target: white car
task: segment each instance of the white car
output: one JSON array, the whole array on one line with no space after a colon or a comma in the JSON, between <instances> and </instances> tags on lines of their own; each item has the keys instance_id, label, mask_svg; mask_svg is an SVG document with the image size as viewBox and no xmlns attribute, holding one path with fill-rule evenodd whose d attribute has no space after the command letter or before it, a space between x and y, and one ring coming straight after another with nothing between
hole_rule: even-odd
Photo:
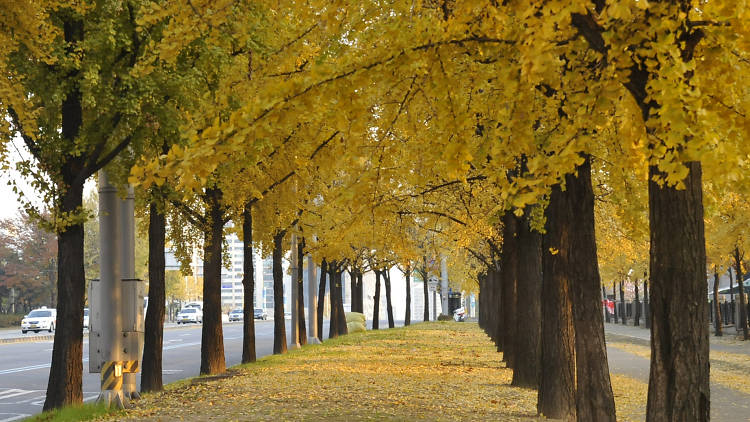
<instances>
[{"instance_id":1,"label":"white car","mask_svg":"<svg viewBox=\"0 0 750 422\"><path fill-rule=\"evenodd\" d=\"M244 317L244 310L239 308L231 311L228 316L228 321L230 322L239 321L243 321Z\"/></svg>"},{"instance_id":2,"label":"white car","mask_svg":"<svg viewBox=\"0 0 750 422\"><path fill-rule=\"evenodd\" d=\"M43 307L32 311L22 319L21 328L22 333L25 334L29 331L33 331L37 333L42 330L47 330L52 333L55 329L56 321L56 309Z\"/></svg>"},{"instance_id":3,"label":"white car","mask_svg":"<svg viewBox=\"0 0 750 422\"><path fill-rule=\"evenodd\" d=\"M202 323L202 319L203 315L201 310L194 307L184 308L177 314L177 324L186 323Z\"/></svg>"}]
</instances>

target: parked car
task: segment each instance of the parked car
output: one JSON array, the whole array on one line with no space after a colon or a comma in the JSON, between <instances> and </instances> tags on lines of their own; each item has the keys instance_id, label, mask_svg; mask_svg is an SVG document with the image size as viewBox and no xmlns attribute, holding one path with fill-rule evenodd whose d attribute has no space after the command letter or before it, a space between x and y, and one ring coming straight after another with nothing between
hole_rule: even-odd
<instances>
[{"instance_id":1,"label":"parked car","mask_svg":"<svg viewBox=\"0 0 750 422\"><path fill-rule=\"evenodd\" d=\"M263 308L255 308L254 311L254 318L256 319L267 320L268 316L266 312L265 312Z\"/></svg>"},{"instance_id":2,"label":"parked car","mask_svg":"<svg viewBox=\"0 0 750 422\"><path fill-rule=\"evenodd\" d=\"M85 329L89 329L89 308L85 308L84 311L83 324L83 328Z\"/></svg>"},{"instance_id":3,"label":"parked car","mask_svg":"<svg viewBox=\"0 0 750 422\"><path fill-rule=\"evenodd\" d=\"M22 333L25 334L29 331L33 331L37 333L42 330L47 330L52 333L55 329L56 323L56 309L52 308L43 307L32 311L22 319L21 328Z\"/></svg>"},{"instance_id":4,"label":"parked car","mask_svg":"<svg viewBox=\"0 0 750 422\"><path fill-rule=\"evenodd\" d=\"M232 310L229 314L229 322L238 321L242 321L244 318L244 309L238 309L240 308Z\"/></svg>"},{"instance_id":5,"label":"parked car","mask_svg":"<svg viewBox=\"0 0 750 422\"><path fill-rule=\"evenodd\" d=\"M197 308L193 307L183 308L177 315L177 324L186 323L202 323L202 319L203 315L201 310Z\"/></svg>"}]
</instances>

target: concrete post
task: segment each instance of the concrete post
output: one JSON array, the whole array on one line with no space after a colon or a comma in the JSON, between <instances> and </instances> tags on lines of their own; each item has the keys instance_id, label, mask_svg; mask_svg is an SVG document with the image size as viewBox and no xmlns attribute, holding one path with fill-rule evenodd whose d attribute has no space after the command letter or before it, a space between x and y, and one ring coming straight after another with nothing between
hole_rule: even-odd
<instances>
[{"instance_id":1,"label":"concrete post","mask_svg":"<svg viewBox=\"0 0 750 422\"><path fill-rule=\"evenodd\" d=\"M100 275L99 310L99 326L101 358L103 362L117 362L122 361L121 354L122 320L118 317L122 314L121 303L122 282L121 278L122 240L121 227L119 223L121 210L116 188L109 182L106 171L101 170L99 174L99 213L100 235ZM105 365L102 369L102 390L98 399L108 406L113 403L119 406L126 402L121 387L122 372L120 367L119 376L114 375L120 382L112 382L112 376L108 376L105 381Z\"/></svg>"},{"instance_id":2,"label":"concrete post","mask_svg":"<svg viewBox=\"0 0 750 422\"><path fill-rule=\"evenodd\" d=\"M297 236L292 233L290 250L291 258L291 291L291 319L290 348L300 348L299 337L298 314L298 304L299 300L298 293L298 283L299 265L297 257Z\"/></svg>"},{"instance_id":3,"label":"concrete post","mask_svg":"<svg viewBox=\"0 0 750 422\"><path fill-rule=\"evenodd\" d=\"M320 342L318 338L317 325L317 301L318 287L316 282L317 276L316 266L311 256L308 255L307 259L308 263L308 296L307 301L308 319L308 344L319 344Z\"/></svg>"},{"instance_id":4,"label":"concrete post","mask_svg":"<svg viewBox=\"0 0 750 422\"><path fill-rule=\"evenodd\" d=\"M448 295L449 291L448 282L447 259L444 255L441 259L441 313L447 315L449 314L448 301Z\"/></svg>"}]
</instances>

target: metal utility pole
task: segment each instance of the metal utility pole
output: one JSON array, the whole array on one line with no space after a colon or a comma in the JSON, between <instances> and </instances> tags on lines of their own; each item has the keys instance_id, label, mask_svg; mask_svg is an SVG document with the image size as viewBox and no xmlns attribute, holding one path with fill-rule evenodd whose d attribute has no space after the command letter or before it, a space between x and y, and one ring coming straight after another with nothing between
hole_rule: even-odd
<instances>
[{"instance_id":1,"label":"metal utility pole","mask_svg":"<svg viewBox=\"0 0 750 422\"><path fill-rule=\"evenodd\" d=\"M292 349L301 347L299 342L298 309L299 304L298 289L298 279L299 265L297 257L297 236L293 233L291 236L291 246L290 250L291 258L291 307L291 323L290 348Z\"/></svg>"},{"instance_id":2,"label":"metal utility pole","mask_svg":"<svg viewBox=\"0 0 750 422\"><path fill-rule=\"evenodd\" d=\"M449 293L447 263L447 258L443 256L441 259L441 313L447 316L449 312L448 303L448 297Z\"/></svg>"},{"instance_id":3,"label":"metal utility pole","mask_svg":"<svg viewBox=\"0 0 750 422\"><path fill-rule=\"evenodd\" d=\"M90 373L101 373L101 392L98 400L108 406L124 407L129 398L139 398L134 373L138 371L142 352L144 324L143 319L144 287L142 281L135 279L134 248L134 202L133 191L131 187L125 200L118 199L116 188L110 183L106 171L99 171L100 267L100 280L91 280L89 298L90 305L89 356Z\"/></svg>"},{"instance_id":4,"label":"metal utility pole","mask_svg":"<svg viewBox=\"0 0 750 422\"><path fill-rule=\"evenodd\" d=\"M122 362L121 345L122 320L118 317L121 313L121 295L122 289L121 272L122 244L117 240L122 238L119 216L122 210L118 202L117 189L110 183L106 171L99 171L99 213L100 235L100 279L91 282L92 293L90 297L91 307L90 356L94 355L95 359L90 359L90 372L101 372L101 392L98 400L108 406L113 404L123 408L126 402L122 390L122 367L117 368L115 362Z\"/></svg>"},{"instance_id":5,"label":"metal utility pole","mask_svg":"<svg viewBox=\"0 0 750 422\"><path fill-rule=\"evenodd\" d=\"M320 342L318 338L317 325L317 301L318 287L316 282L316 266L311 256L308 255L307 259L308 261L308 300L307 304L308 314L308 344L319 344Z\"/></svg>"}]
</instances>

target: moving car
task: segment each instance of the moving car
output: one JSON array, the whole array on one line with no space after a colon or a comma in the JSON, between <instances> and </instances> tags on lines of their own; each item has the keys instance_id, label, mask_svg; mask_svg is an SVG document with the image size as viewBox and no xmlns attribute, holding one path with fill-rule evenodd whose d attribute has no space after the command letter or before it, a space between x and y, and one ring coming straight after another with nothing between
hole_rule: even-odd
<instances>
[{"instance_id":1,"label":"moving car","mask_svg":"<svg viewBox=\"0 0 750 422\"><path fill-rule=\"evenodd\" d=\"M244 318L244 313L243 309L233 309L229 314L229 322L238 321L242 321Z\"/></svg>"},{"instance_id":2,"label":"moving car","mask_svg":"<svg viewBox=\"0 0 750 422\"><path fill-rule=\"evenodd\" d=\"M89 329L89 308L84 308L83 327L85 329Z\"/></svg>"},{"instance_id":3,"label":"moving car","mask_svg":"<svg viewBox=\"0 0 750 422\"><path fill-rule=\"evenodd\" d=\"M254 311L254 318L256 319L267 320L268 316L266 312L265 312L263 308L255 308Z\"/></svg>"},{"instance_id":4,"label":"moving car","mask_svg":"<svg viewBox=\"0 0 750 422\"><path fill-rule=\"evenodd\" d=\"M32 311L22 319L21 328L22 333L25 334L29 331L33 331L37 333L42 330L47 330L52 333L55 329L56 321L56 309L52 308L43 307Z\"/></svg>"},{"instance_id":5,"label":"moving car","mask_svg":"<svg viewBox=\"0 0 750 422\"><path fill-rule=\"evenodd\" d=\"M193 322L194 323L202 323L203 314L201 310L195 307L191 307L187 308L183 308L177 315L177 324Z\"/></svg>"}]
</instances>

